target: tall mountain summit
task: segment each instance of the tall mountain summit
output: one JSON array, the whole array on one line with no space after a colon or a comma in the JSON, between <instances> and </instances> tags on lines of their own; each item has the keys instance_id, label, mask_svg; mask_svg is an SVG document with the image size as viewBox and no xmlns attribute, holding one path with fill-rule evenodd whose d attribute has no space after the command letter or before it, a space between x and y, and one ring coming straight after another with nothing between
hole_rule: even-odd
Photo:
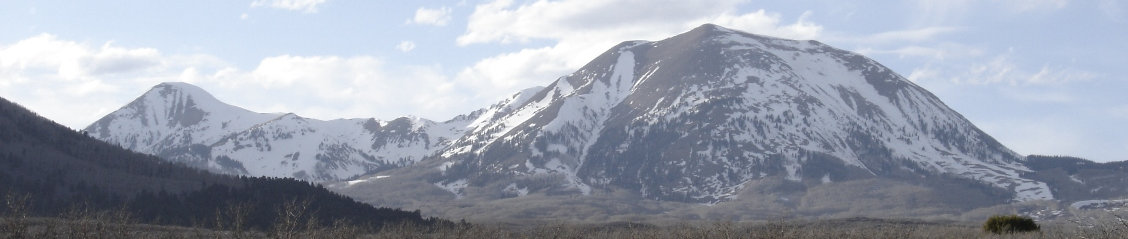
<instances>
[{"instance_id":1,"label":"tall mountain summit","mask_svg":"<svg viewBox=\"0 0 1128 239\"><path fill-rule=\"evenodd\" d=\"M1024 158L1008 149L925 90L869 58L812 41L794 41L739 32L714 25L704 25L682 34L656 42L632 41L619 44L570 75L561 78L527 98L487 112L436 158L447 162L439 184L457 193L460 186L489 184L492 180L534 178L546 175L562 175L566 185L581 194L608 186L637 190L646 199L715 202L733 198L745 183L768 177L780 177L792 181L834 182L877 177L913 179L924 177L951 177L971 180L1012 192L1013 201L1053 198L1046 184L1022 177ZM521 183L513 183L511 188L527 188Z\"/></svg>"}]
</instances>

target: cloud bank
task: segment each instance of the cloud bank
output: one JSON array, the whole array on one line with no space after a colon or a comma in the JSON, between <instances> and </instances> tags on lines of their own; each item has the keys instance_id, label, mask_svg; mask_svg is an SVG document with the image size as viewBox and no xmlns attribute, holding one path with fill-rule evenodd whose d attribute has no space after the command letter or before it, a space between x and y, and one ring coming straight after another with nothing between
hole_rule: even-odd
<instances>
[{"instance_id":1,"label":"cloud bank","mask_svg":"<svg viewBox=\"0 0 1128 239\"><path fill-rule=\"evenodd\" d=\"M30 108L47 117L74 128L81 128L131 101L152 86L165 81L181 81L197 84L228 103L257 111L274 112L294 112L318 119L375 117L386 119L407 115L442 116L462 107L460 95L438 67L426 66L387 67L384 60L369 56L346 57L332 56L297 56L285 55L263 58L254 69L240 69L214 56L206 55L168 55L151 48L114 46L112 42L96 45L61 39L53 35L43 34L0 47L0 95Z\"/></svg>"}]
</instances>

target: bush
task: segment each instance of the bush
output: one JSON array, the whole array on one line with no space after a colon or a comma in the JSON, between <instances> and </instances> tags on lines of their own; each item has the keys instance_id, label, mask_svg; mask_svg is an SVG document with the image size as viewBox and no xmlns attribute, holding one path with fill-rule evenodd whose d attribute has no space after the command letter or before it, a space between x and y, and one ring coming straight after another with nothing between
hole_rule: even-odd
<instances>
[{"instance_id":1,"label":"bush","mask_svg":"<svg viewBox=\"0 0 1128 239\"><path fill-rule=\"evenodd\" d=\"M997 234L1023 232L1039 231L1040 227L1031 218L1017 215L996 215L989 218L983 225L983 231Z\"/></svg>"}]
</instances>

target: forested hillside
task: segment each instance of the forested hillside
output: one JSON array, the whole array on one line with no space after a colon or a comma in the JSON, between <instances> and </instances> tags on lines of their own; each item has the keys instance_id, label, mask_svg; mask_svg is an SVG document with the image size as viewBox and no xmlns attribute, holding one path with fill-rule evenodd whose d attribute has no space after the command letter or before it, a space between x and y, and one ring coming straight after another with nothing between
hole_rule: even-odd
<instances>
[{"instance_id":1,"label":"forested hillside","mask_svg":"<svg viewBox=\"0 0 1128 239\"><path fill-rule=\"evenodd\" d=\"M1055 197L1065 201L1076 201L1102 199L1111 199L1124 198L1128 193L1128 161L1109 162L1101 163L1079 158L1063 156L1053 156L1029 155L1025 164L1033 171L1029 173L1031 178L1046 182L1053 188Z\"/></svg>"},{"instance_id":2,"label":"forested hillside","mask_svg":"<svg viewBox=\"0 0 1128 239\"><path fill-rule=\"evenodd\" d=\"M336 222L348 222L354 225L376 228L386 223L432 224L440 220L422 218L418 211L412 212L370 206L331 192L318 185L291 179L267 178L241 178L214 174L161 160L156 157L132 152L115 145L111 145L55 123L0 97L0 193L7 206L0 211L5 216L62 217L80 211L104 211L123 212L136 222L143 223L201 226L230 226L233 220L240 221L238 226L266 229L283 220L280 216L290 212L290 216L303 222L326 225Z\"/></svg>"}]
</instances>

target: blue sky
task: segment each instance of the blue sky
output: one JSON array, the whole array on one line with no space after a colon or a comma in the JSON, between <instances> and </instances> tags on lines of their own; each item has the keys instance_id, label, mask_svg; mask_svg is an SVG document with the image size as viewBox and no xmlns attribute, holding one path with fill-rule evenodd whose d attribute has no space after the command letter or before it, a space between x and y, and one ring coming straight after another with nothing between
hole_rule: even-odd
<instances>
[{"instance_id":1,"label":"blue sky","mask_svg":"<svg viewBox=\"0 0 1128 239\"><path fill-rule=\"evenodd\" d=\"M629 40L660 40L707 22L753 33L798 39L813 39L872 57L932 92L971 121L1019 153L1081 156L1098 161L1128 160L1128 78L1128 0L1014 0L976 1L958 0L868 1L807 0L785 1L715 0L694 1L630 0L363 1L359 0L35 1L0 1L0 80L0 95L70 127L81 128L130 101L161 81L182 81L196 84L226 102L259 112L294 112L307 117L325 119L367 117L387 119L410 114L440 121L483 107L523 88L544 85L574 70L618 42Z\"/></svg>"}]
</instances>

